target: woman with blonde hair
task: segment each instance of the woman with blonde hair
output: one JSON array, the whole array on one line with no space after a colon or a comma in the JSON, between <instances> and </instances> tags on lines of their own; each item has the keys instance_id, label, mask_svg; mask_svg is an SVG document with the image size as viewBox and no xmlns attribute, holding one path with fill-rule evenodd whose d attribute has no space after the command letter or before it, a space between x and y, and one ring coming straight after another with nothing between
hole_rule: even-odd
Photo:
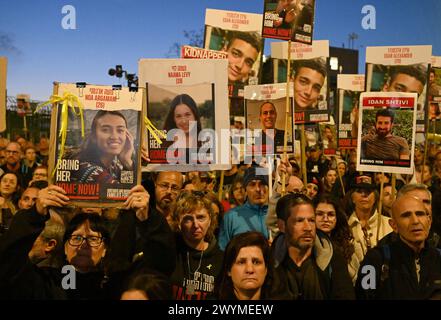
<instances>
[{"instance_id":1,"label":"woman with blonde hair","mask_svg":"<svg viewBox=\"0 0 441 320\"><path fill-rule=\"evenodd\" d=\"M177 251L176 262L176 268L171 277L171 281L173 288L173 295L175 300L203 300L213 294L215 281L219 274L222 265L223 253L219 248L214 233L217 224L211 201L207 198L204 192L194 191L192 192L184 192L177 198L176 205L176 209L172 218L172 226L176 233L176 247Z\"/></svg>"}]
</instances>

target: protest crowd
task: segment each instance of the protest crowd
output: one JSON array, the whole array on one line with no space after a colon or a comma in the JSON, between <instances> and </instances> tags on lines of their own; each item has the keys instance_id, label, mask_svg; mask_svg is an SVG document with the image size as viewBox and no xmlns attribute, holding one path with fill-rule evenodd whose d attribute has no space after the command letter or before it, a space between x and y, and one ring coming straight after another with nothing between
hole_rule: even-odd
<instances>
[{"instance_id":1,"label":"protest crowd","mask_svg":"<svg viewBox=\"0 0 441 320\"><path fill-rule=\"evenodd\" d=\"M250 14L236 21L233 29L221 32L223 25L209 25L209 19L226 22L229 12L208 9L207 27L218 47L205 49L225 51L220 59L139 59L139 88L119 88L117 94L112 87L55 83L53 97L43 105L53 105L50 137L4 135L0 139L0 300L388 300L418 300L441 299L441 154L440 131L432 131L427 124L439 121L441 94L436 83L441 84L441 63L429 83L431 46L404 47L401 65L394 66L387 46L368 50L366 76L357 78L362 89L335 87L347 91L331 109L329 87L329 40L313 41L314 1L266 1L266 15ZM289 41L275 43L275 73L287 76L264 85L257 85L262 67L263 36ZM200 136L211 129L225 145L193 163L175 167L169 166L169 155L180 154L189 159L212 142L215 135ZM217 161L227 149L230 160L223 168ZM234 132L241 134L234 150L231 140ZM251 144L243 131L256 130ZM78 106L81 99L85 108L78 113L70 104ZM219 135L222 129L232 134L225 139ZM431 119L427 120L429 103L433 104ZM291 55L291 41L299 43ZM241 23L250 24L243 33ZM373 59L372 52L384 60Z\"/></svg>"},{"instance_id":2,"label":"protest crowd","mask_svg":"<svg viewBox=\"0 0 441 320\"><path fill-rule=\"evenodd\" d=\"M432 145L427 160L429 178L399 176L393 187L390 175L356 172L354 152L346 152L341 158L324 156L320 147L307 151L307 166L318 169L308 171L308 182L305 186L299 174L302 170L294 158L280 161L271 178L261 172L268 171L256 163L235 165L223 174L222 196L219 198L220 172L157 172L143 174L142 184L132 188L123 208L77 208L70 206L64 190L54 185L48 185L47 154L40 146L20 137L12 141L2 140L1 180L0 295L2 299L217 299L435 299L439 297L441 273L440 236L440 177L441 149ZM76 271L76 290L63 290L61 267L72 264ZM375 268L374 274L362 271L366 264ZM285 191L281 181L285 174Z\"/></svg>"}]
</instances>

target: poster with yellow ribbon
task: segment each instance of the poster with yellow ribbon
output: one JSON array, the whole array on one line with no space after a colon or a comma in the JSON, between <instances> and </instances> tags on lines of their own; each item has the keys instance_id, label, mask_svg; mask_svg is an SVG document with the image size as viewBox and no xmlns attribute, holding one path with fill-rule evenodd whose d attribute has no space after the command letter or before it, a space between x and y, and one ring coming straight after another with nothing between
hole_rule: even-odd
<instances>
[{"instance_id":1,"label":"poster with yellow ribbon","mask_svg":"<svg viewBox=\"0 0 441 320\"><path fill-rule=\"evenodd\" d=\"M140 165L140 151L142 143L143 114L143 91L130 91L128 87L115 90L110 86L87 85L79 86L75 84L60 83L55 85L54 95L44 105L53 104L51 132L52 148L49 164L52 175L52 182L64 189L73 204L83 207L99 203L99 207L116 207L126 200L130 189L139 183L141 174Z\"/></svg>"},{"instance_id":2,"label":"poster with yellow ribbon","mask_svg":"<svg viewBox=\"0 0 441 320\"><path fill-rule=\"evenodd\" d=\"M5 57L0 57L0 132L2 132L7 129L6 128L6 87L7 67L7 58Z\"/></svg>"}]
</instances>

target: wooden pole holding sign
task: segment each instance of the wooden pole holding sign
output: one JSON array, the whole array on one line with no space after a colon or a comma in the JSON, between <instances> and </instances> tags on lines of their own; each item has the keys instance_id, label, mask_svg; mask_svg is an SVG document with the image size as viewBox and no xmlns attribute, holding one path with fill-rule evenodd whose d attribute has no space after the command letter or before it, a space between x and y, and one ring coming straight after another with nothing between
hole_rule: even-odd
<instances>
[{"instance_id":1,"label":"wooden pole holding sign","mask_svg":"<svg viewBox=\"0 0 441 320\"><path fill-rule=\"evenodd\" d=\"M380 188L380 197L378 207L378 217L377 232L376 239L378 244L379 239L379 235L381 223L382 209L383 196L384 182L384 172L382 172L382 178Z\"/></svg>"},{"instance_id":2,"label":"wooden pole holding sign","mask_svg":"<svg viewBox=\"0 0 441 320\"><path fill-rule=\"evenodd\" d=\"M302 173L304 185L306 188L307 182L307 178L306 159L306 144L305 131L305 127L303 123L300 127L301 133L301 159Z\"/></svg>"},{"instance_id":3,"label":"wooden pole holding sign","mask_svg":"<svg viewBox=\"0 0 441 320\"><path fill-rule=\"evenodd\" d=\"M291 57L291 40L289 40L288 43L288 57L287 61L286 84L286 97L285 120L285 126L284 139L283 156L283 160L287 162L287 151L288 129L288 123L290 112L290 79ZM282 196L285 195L286 191L286 173L282 173L282 188L281 192Z\"/></svg>"},{"instance_id":4,"label":"wooden pole holding sign","mask_svg":"<svg viewBox=\"0 0 441 320\"><path fill-rule=\"evenodd\" d=\"M218 199L220 203L222 200L223 193L224 177L224 172L225 174L224 170L221 170L220 182L218 190Z\"/></svg>"}]
</instances>

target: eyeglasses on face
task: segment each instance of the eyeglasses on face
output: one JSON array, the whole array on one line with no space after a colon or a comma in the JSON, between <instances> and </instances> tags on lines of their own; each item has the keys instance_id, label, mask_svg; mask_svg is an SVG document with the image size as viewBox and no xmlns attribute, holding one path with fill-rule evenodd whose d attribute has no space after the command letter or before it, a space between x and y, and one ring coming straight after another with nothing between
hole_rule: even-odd
<instances>
[{"instance_id":1,"label":"eyeglasses on face","mask_svg":"<svg viewBox=\"0 0 441 320\"><path fill-rule=\"evenodd\" d=\"M5 150L5 153L8 154L19 154L19 151L11 150Z\"/></svg>"},{"instance_id":2,"label":"eyeglasses on face","mask_svg":"<svg viewBox=\"0 0 441 320\"><path fill-rule=\"evenodd\" d=\"M176 193L177 193L181 190L180 189L177 185L171 185L167 183L158 183L157 186L158 187L163 190L166 190L171 189L171 192Z\"/></svg>"},{"instance_id":3,"label":"eyeglasses on face","mask_svg":"<svg viewBox=\"0 0 441 320\"><path fill-rule=\"evenodd\" d=\"M105 238L97 236L84 237L80 235L73 235L69 238L68 242L70 245L75 246L81 246L83 243L85 239L90 247L99 247Z\"/></svg>"}]
</instances>

